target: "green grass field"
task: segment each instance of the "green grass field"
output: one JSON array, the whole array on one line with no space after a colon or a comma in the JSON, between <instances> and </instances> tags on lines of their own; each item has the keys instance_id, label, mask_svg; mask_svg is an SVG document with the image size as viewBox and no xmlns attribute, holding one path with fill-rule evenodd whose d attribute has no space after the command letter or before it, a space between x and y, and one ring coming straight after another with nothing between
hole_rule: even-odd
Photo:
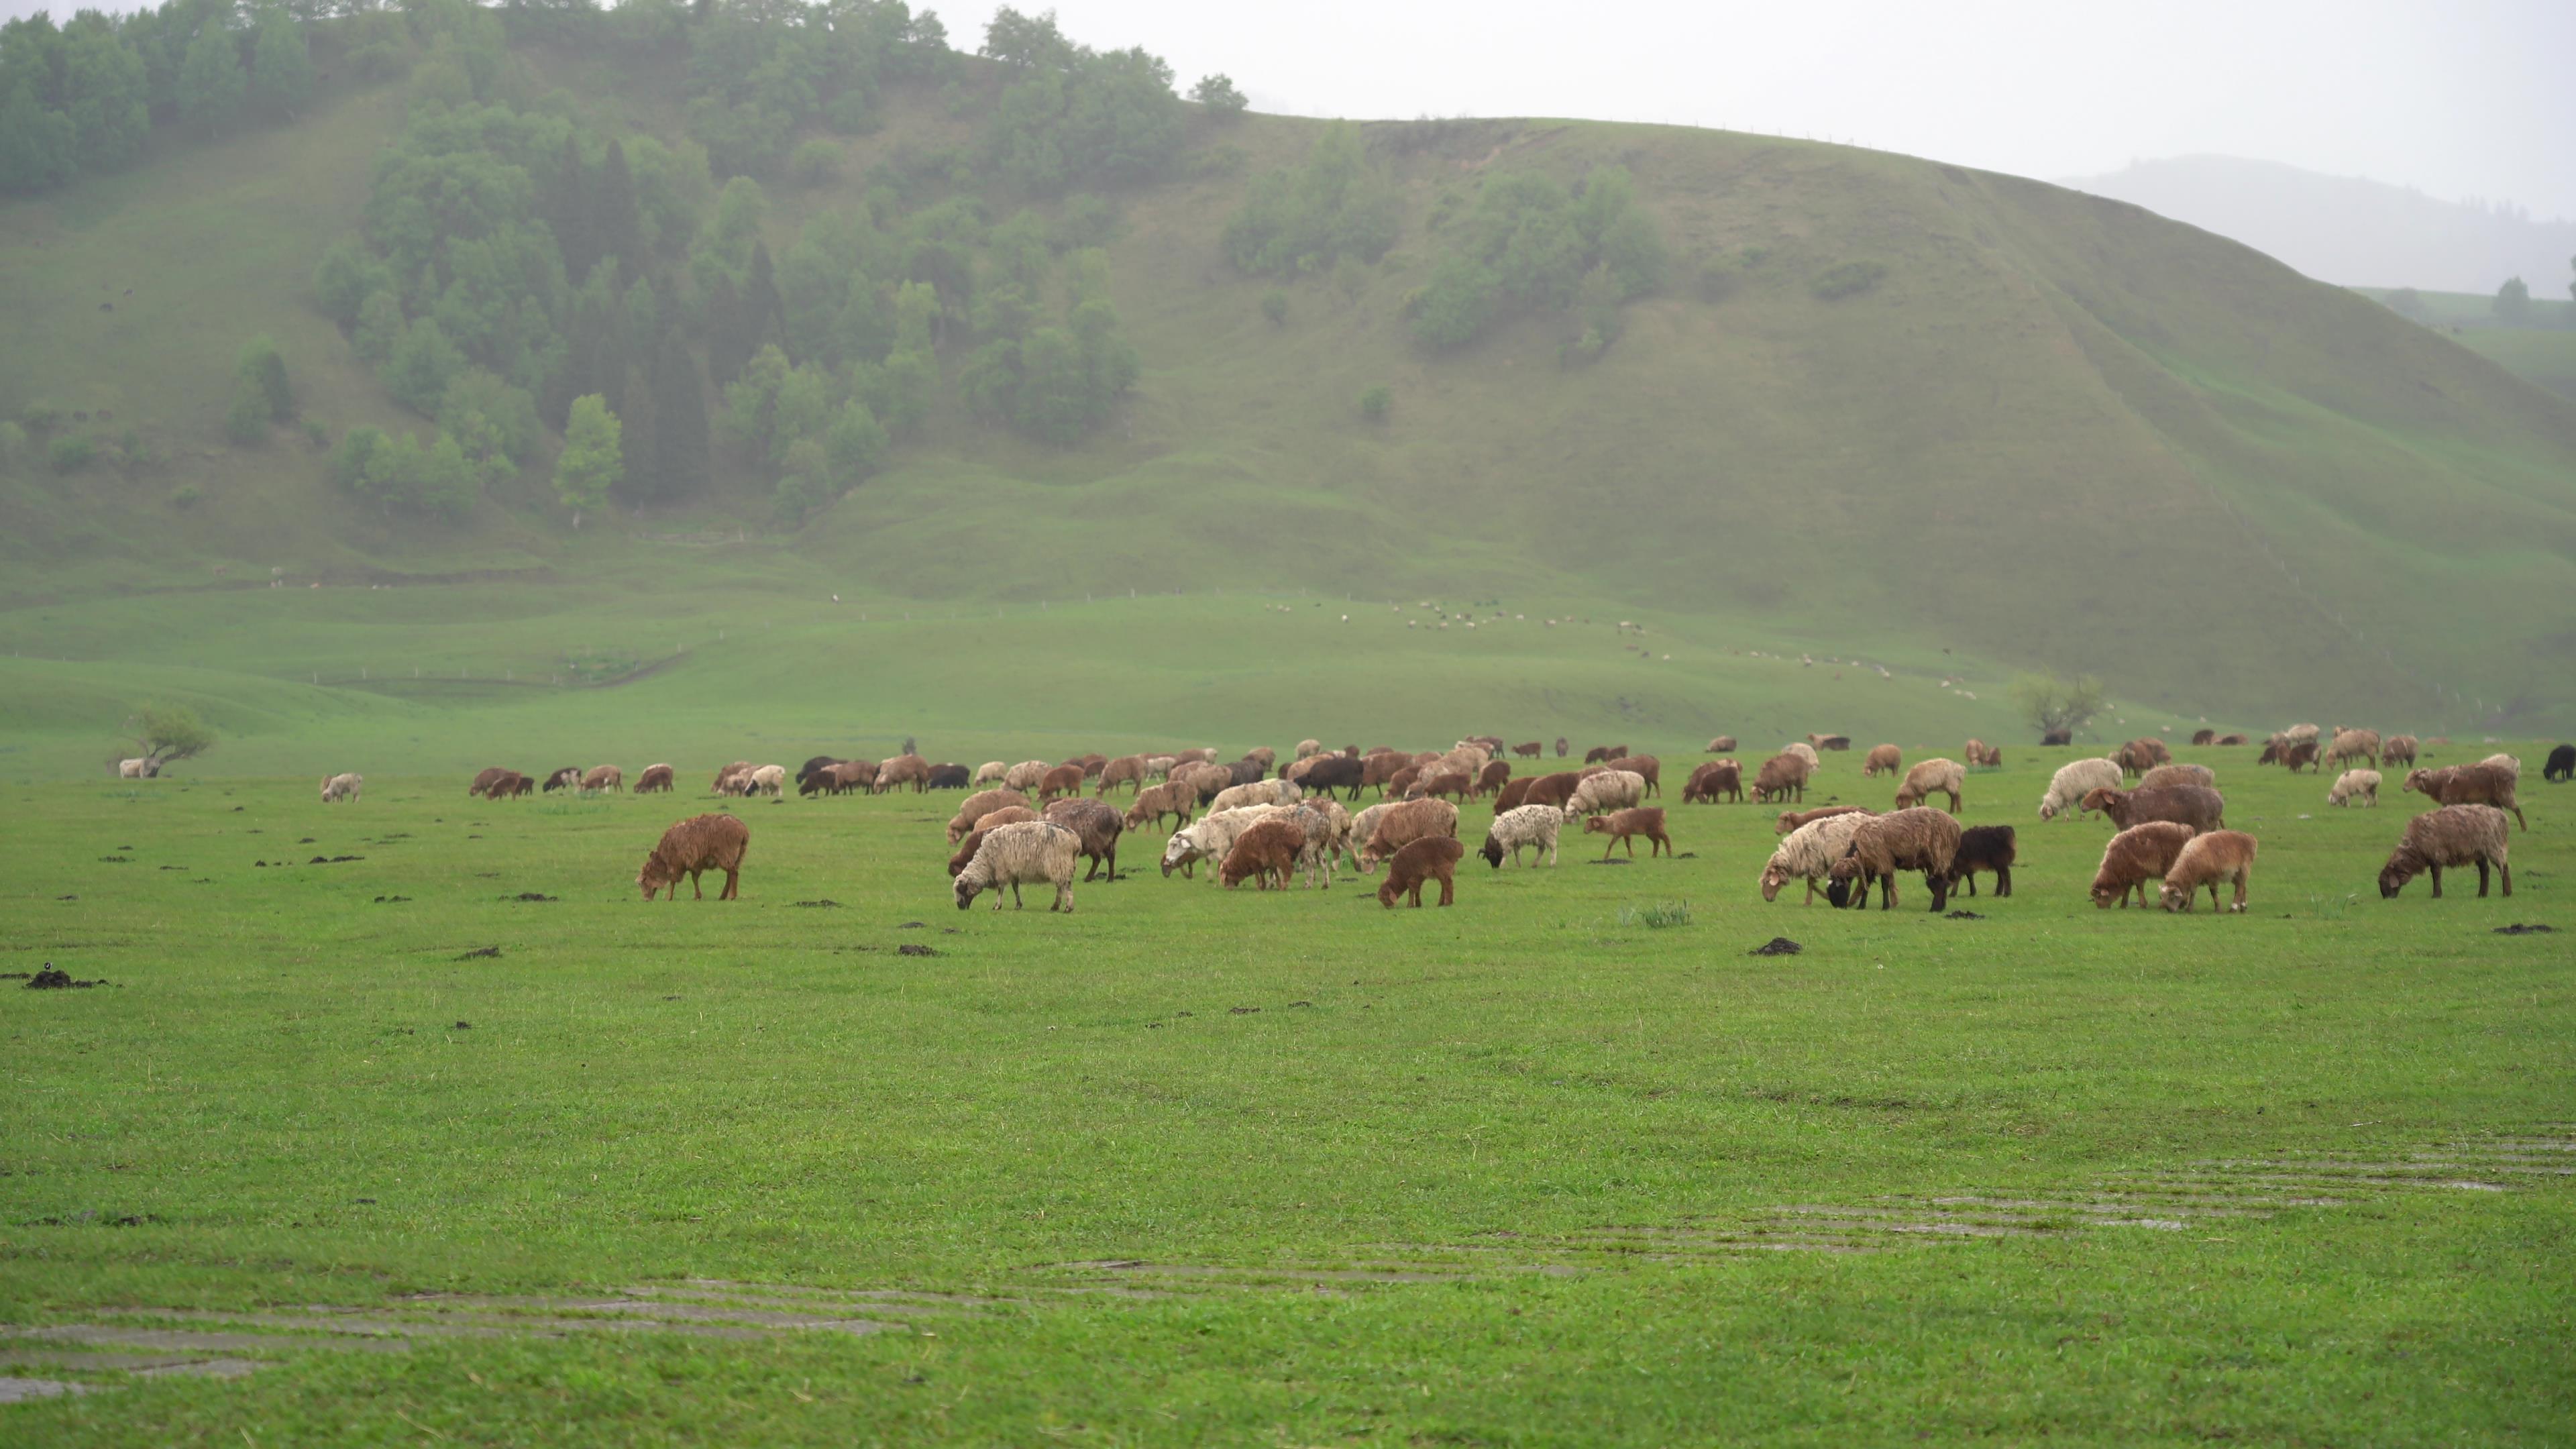
<instances>
[{"instance_id":1,"label":"green grass field","mask_svg":"<svg viewBox=\"0 0 2576 1449\"><path fill-rule=\"evenodd\" d=\"M1077 886L1077 913L955 911L940 866L953 795L733 804L754 832L740 902L640 903L633 868L723 758L807 754L776 733L680 753L681 797L467 801L450 742L412 752L396 696L300 736L370 776L360 804L318 805L311 776L236 775L252 745L138 784L30 772L14 783L5 969L59 965L96 989L0 992L15 1107L0 1135L0 1373L86 1383L98 1392L0 1408L8 1442L1844 1443L1898 1441L2556 1443L2576 1420L2564 1269L2576 1210L2567 936L2495 934L2520 921L2569 928L2564 804L2528 741L2513 898L2377 896L2371 878L2417 797L2334 811L2320 779L2254 769L2250 750L2178 750L2217 769L2231 824L2264 841L2244 917L2097 911L2083 897L2107 827L2032 813L2058 752L2007 747L2007 769L1970 776L1964 820L2021 827L2015 895L1862 915L1757 898L1771 809L1669 805L1681 859L1601 866L1574 836L1556 869L1463 868L1455 908L1382 911L1366 889L1237 893L1155 872L1160 831L1127 842L1120 881ZM947 756L1042 754L1091 725L1038 711ZM1810 799L1886 803L1855 754L1832 756ZM1702 740L1641 728L1675 786ZM529 748L506 704L449 713ZM130 1372L216 1360L245 1376ZM1653 929L1636 912L1677 902L1689 921ZM1778 934L1802 954L1748 956Z\"/></svg>"}]
</instances>

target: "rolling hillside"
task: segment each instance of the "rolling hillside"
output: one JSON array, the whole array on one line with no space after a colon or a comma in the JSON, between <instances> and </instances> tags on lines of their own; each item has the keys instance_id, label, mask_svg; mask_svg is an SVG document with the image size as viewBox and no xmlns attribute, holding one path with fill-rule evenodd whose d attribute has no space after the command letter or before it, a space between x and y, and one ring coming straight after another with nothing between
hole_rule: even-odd
<instances>
[{"instance_id":1,"label":"rolling hillside","mask_svg":"<svg viewBox=\"0 0 2576 1449\"><path fill-rule=\"evenodd\" d=\"M86 666L222 663L265 678L379 685L383 668L436 654L479 677L560 670L579 647L653 661L669 620L811 618L824 594L960 613L1138 592L1478 601L1648 621L1705 651L1708 671L1672 688L1677 732L1726 713L1728 650L1785 648L1988 678L1987 715L2012 669L2085 669L2172 718L2367 718L2401 728L2532 732L2576 722L2576 407L2369 301L2192 228L2054 186L1883 154L1729 133L1553 120L1381 124L1361 132L1397 203L1397 242L1376 264L1279 281L1239 273L1220 243L1255 177L1305 160L1323 127L1300 119L1194 115L1169 179L1114 188L1107 286L1143 371L1106 425L1063 447L972 422L954 395L971 341L943 338L934 422L861 486L795 529L776 522L755 460L720 445L714 494L572 522L550 495L544 456L453 523L383 510L332 488L321 449L283 430L256 449L224 441L234 351L254 333L279 340L305 417L326 429L414 426L311 298L314 262L359 220L375 159L401 130L411 81L358 85L344 69L301 122L208 142L164 135L135 169L0 209L0 416L51 409L120 444L101 465L57 475L33 444L0 475L0 646ZM1620 308L1623 331L1594 361L1568 363L1564 317L1526 314L1451 352L1425 349L1404 317L1485 186L1530 173L1567 181L1623 165L1675 261L1665 286ZM810 220L861 206L868 178L949 146L969 156L1008 76L967 59L951 81L889 87L874 131L845 141L835 180L768 180L764 238L782 254ZM679 137L675 75L530 42L515 49L527 93L617 135ZM1126 688L1124 630L993 632L964 657L1093 703ZM262 648L251 599L269 580L333 585L299 611L328 618L293 650ZM1259 679L1276 692L1355 687L1332 651L1300 652ZM994 219L1066 206L982 180L958 186ZM1876 264L1876 285L1828 300L1818 282L1847 263ZM1165 647L1228 651L1221 609ZM1616 682L1583 675L1585 708L1608 711ZM1385 418L1364 419L1357 399L1384 386ZM797 676L785 653L751 675Z\"/></svg>"}]
</instances>

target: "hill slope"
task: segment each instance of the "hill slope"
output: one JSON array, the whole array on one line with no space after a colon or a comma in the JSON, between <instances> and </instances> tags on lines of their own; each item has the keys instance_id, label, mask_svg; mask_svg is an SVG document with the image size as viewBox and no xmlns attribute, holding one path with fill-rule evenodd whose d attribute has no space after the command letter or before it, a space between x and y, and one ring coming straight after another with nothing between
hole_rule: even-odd
<instances>
[{"instance_id":1,"label":"hill slope","mask_svg":"<svg viewBox=\"0 0 2576 1449\"><path fill-rule=\"evenodd\" d=\"M9 643L56 656L119 658L157 630L188 638L191 591L264 578L518 580L711 617L743 591L1027 603L1136 589L1577 600L1692 625L1720 648L1754 629L1855 654L2087 669L2178 713L2345 715L2453 728L2576 720L2576 635L2554 602L2576 593L2576 410L2445 339L2247 249L2112 200L1885 154L1725 133L1540 120L1366 127L1402 219L1397 246L1374 266L1280 284L1236 273L1218 244L1253 175L1303 160L1321 128L1295 119L1194 120L1179 178L1118 191L1108 286L1144 373L1111 422L1074 447L1045 447L965 420L952 395L968 343L944 343L939 425L798 533L777 534L750 460L728 455L715 495L571 527L533 467L456 526L386 514L334 492L300 440L240 451L220 441L233 349L253 332L280 338L307 415L336 428L404 419L308 295L313 260L359 218L372 157L401 125L401 87L342 85L301 125L168 148L128 174L0 209L0 414L42 402L136 430L133 462L58 478L28 456L0 481ZM1402 316L1484 184L1533 171L1566 180L1623 164L1681 266L1671 285L1623 308L1624 334L1588 366L1562 363L1563 321L1523 316L1457 352L1426 352ZM961 85L890 90L876 132L846 143L840 181L771 188L765 235L782 252L807 220L857 205L872 166L974 141L1003 78L969 61ZM604 62L523 45L522 63L595 125L675 136L668 90ZM182 592L72 650L38 606L142 588ZM1825 301L1817 279L1856 260L1885 268L1874 288ZM718 551L666 541L721 532L763 540ZM1363 421L1354 399L1386 386L1387 419ZM1275 285L1288 305L1275 325L1259 304ZM1701 261L1730 264L1703 293Z\"/></svg>"}]
</instances>

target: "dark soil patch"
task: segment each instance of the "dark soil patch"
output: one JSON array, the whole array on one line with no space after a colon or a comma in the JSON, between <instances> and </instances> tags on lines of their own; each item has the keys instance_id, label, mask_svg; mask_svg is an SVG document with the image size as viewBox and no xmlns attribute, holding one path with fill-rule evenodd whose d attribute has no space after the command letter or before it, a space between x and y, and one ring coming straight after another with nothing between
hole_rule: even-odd
<instances>
[{"instance_id":1,"label":"dark soil patch","mask_svg":"<svg viewBox=\"0 0 2576 1449\"><path fill-rule=\"evenodd\" d=\"M2546 924L2533 923L2529 924L2515 923L2505 927L2495 928L2494 933L2515 936L2530 934L2545 934L2554 932L2554 927Z\"/></svg>"},{"instance_id":2,"label":"dark soil patch","mask_svg":"<svg viewBox=\"0 0 2576 1449\"><path fill-rule=\"evenodd\" d=\"M316 838L310 837L303 837L296 843L305 844L316 843Z\"/></svg>"},{"instance_id":3,"label":"dark soil patch","mask_svg":"<svg viewBox=\"0 0 2576 1449\"><path fill-rule=\"evenodd\" d=\"M317 856L306 863L311 864L318 864L341 863L363 860L364 856L346 855L331 857Z\"/></svg>"},{"instance_id":4,"label":"dark soil patch","mask_svg":"<svg viewBox=\"0 0 2576 1449\"><path fill-rule=\"evenodd\" d=\"M1589 864L1597 866L1624 866L1634 863L1626 858L1608 857L1587 862Z\"/></svg>"},{"instance_id":5,"label":"dark soil patch","mask_svg":"<svg viewBox=\"0 0 2576 1449\"><path fill-rule=\"evenodd\" d=\"M157 868L163 871L182 871L188 867L177 865L163 865Z\"/></svg>"},{"instance_id":6,"label":"dark soil patch","mask_svg":"<svg viewBox=\"0 0 2576 1449\"><path fill-rule=\"evenodd\" d=\"M129 857L118 855L109 855L98 858L101 863L129 863Z\"/></svg>"},{"instance_id":7,"label":"dark soil patch","mask_svg":"<svg viewBox=\"0 0 2576 1449\"><path fill-rule=\"evenodd\" d=\"M43 967L29 978L25 989L45 990L50 989L86 989L108 984L105 980L75 980L68 973L47 962Z\"/></svg>"},{"instance_id":8,"label":"dark soil patch","mask_svg":"<svg viewBox=\"0 0 2576 1449\"><path fill-rule=\"evenodd\" d=\"M1774 936L1769 942L1747 953L1756 956L1777 956L1799 954L1803 949L1802 945L1785 937Z\"/></svg>"},{"instance_id":9,"label":"dark soil patch","mask_svg":"<svg viewBox=\"0 0 2576 1449\"><path fill-rule=\"evenodd\" d=\"M14 979L23 980L30 979L31 973L23 972L0 972L0 979Z\"/></svg>"},{"instance_id":10,"label":"dark soil patch","mask_svg":"<svg viewBox=\"0 0 2576 1449\"><path fill-rule=\"evenodd\" d=\"M80 898L75 894L66 894L55 898L59 901L66 902L74 902Z\"/></svg>"},{"instance_id":11,"label":"dark soil patch","mask_svg":"<svg viewBox=\"0 0 2576 1449\"><path fill-rule=\"evenodd\" d=\"M840 908L840 902L827 898L814 900L799 901L791 903L794 907L805 908Z\"/></svg>"},{"instance_id":12,"label":"dark soil patch","mask_svg":"<svg viewBox=\"0 0 2576 1449\"><path fill-rule=\"evenodd\" d=\"M380 896L373 898L373 903L400 903L409 902L411 898L399 895L387 896Z\"/></svg>"},{"instance_id":13,"label":"dark soil patch","mask_svg":"<svg viewBox=\"0 0 2576 1449\"><path fill-rule=\"evenodd\" d=\"M1673 858L1678 859L1697 859L1699 855L1695 852L1683 852Z\"/></svg>"},{"instance_id":14,"label":"dark soil patch","mask_svg":"<svg viewBox=\"0 0 2576 1449\"><path fill-rule=\"evenodd\" d=\"M920 921L908 921L899 925L896 929L902 930L919 929L924 928L925 923Z\"/></svg>"},{"instance_id":15,"label":"dark soil patch","mask_svg":"<svg viewBox=\"0 0 2576 1449\"><path fill-rule=\"evenodd\" d=\"M460 1020L454 1023L453 1029L458 1030L466 1030L471 1029L471 1022Z\"/></svg>"},{"instance_id":16,"label":"dark soil patch","mask_svg":"<svg viewBox=\"0 0 2576 1449\"><path fill-rule=\"evenodd\" d=\"M532 891L519 893L515 896L502 898L508 901L543 903L557 902L559 898Z\"/></svg>"},{"instance_id":17,"label":"dark soil patch","mask_svg":"<svg viewBox=\"0 0 2576 1449\"><path fill-rule=\"evenodd\" d=\"M1955 910L1947 913L1945 919L1962 920L1982 920L1986 918L1975 912L1964 910Z\"/></svg>"},{"instance_id":18,"label":"dark soil patch","mask_svg":"<svg viewBox=\"0 0 2576 1449\"><path fill-rule=\"evenodd\" d=\"M1235 1007L1229 1009L1229 1014L1239 1015L1259 1013L1262 1009L1258 1007Z\"/></svg>"},{"instance_id":19,"label":"dark soil patch","mask_svg":"<svg viewBox=\"0 0 2576 1449\"><path fill-rule=\"evenodd\" d=\"M497 959L503 954L497 944L468 951L453 959L461 961L476 959Z\"/></svg>"},{"instance_id":20,"label":"dark soil patch","mask_svg":"<svg viewBox=\"0 0 2576 1449\"><path fill-rule=\"evenodd\" d=\"M925 944L915 943L903 943L897 947L897 954L905 956L934 957L942 954L936 949Z\"/></svg>"}]
</instances>

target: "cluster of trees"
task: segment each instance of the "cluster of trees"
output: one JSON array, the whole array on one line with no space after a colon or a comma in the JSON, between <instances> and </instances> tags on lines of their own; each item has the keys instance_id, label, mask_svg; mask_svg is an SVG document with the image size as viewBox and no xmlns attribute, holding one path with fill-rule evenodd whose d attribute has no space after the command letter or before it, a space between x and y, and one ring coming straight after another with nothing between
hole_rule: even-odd
<instances>
[{"instance_id":1,"label":"cluster of trees","mask_svg":"<svg viewBox=\"0 0 2576 1449\"><path fill-rule=\"evenodd\" d=\"M1484 181L1472 211L1447 225L1453 237L1426 284L1407 300L1414 334L1426 346L1443 349L1463 346L1500 319L1522 312L1558 312L1573 319L1569 350L1586 358L1596 355L1619 335L1619 304L1660 287L1670 266L1667 249L1652 218L1636 200L1633 181L1624 167L1597 167L1572 189L1544 175L1524 172L1498 174Z\"/></svg>"},{"instance_id":2,"label":"cluster of trees","mask_svg":"<svg viewBox=\"0 0 2576 1449\"><path fill-rule=\"evenodd\" d=\"M1140 48L1103 52L1070 42L1059 30L1052 12L1030 17L1004 5L989 23L980 53L1017 73L998 100L986 140L993 164L1004 181L1035 195L1055 195L1073 187L1143 183L1165 176L1181 150L1186 115L1169 64ZM1198 92L1210 109L1229 115L1241 110L1240 97L1222 76L1201 81Z\"/></svg>"},{"instance_id":3,"label":"cluster of trees","mask_svg":"<svg viewBox=\"0 0 2576 1449\"><path fill-rule=\"evenodd\" d=\"M1276 170L1254 180L1243 204L1224 229L1222 243L1232 264L1245 273L1285 276L1326 272L1346 256L1373 265L1395 244L1400 230L1397 192L1385 174L1369 165L1359 130L1344 121L1328 124L1301 168Z\"/></svg>"},{"instance_id":4,"label":"cluster of trees","mask_svg":"<svg viewBox=\"0 0 2576 1449\"><path fill-rule=\"evenodd\" d=\"M687 124L718 176L770 173L783 158L796 128L819 123L848 136L874 130L877 100L885 84L905 76L937 75L954 63L944 27L933 12L914 14L902 0L780 0L774 3L699 6L685 29L689 54Z\"/></svg>"}]
</instances>

